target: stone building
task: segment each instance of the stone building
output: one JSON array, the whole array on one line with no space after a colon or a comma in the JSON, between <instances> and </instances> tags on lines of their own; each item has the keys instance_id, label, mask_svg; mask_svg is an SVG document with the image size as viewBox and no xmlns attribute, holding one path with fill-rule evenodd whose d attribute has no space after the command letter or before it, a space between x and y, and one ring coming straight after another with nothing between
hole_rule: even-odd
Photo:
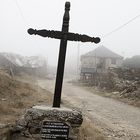
<instances>
[{"instance_id":1,"label":"stone building","mask_svg":"<svg viewBox=\"0 0 140 140\"><path fill-rule=\"evenodd\" d=\"M108 69L113 68L118 68L122 66L123 61L123 57L113 52L107 48L103 46L99 46L99 47L81 56L81 75L84 79L85 78L89 76L92 76L97 73L107 73Z\"/></svg>"},{"instance_id":2,"label":"stone building","mask_svg":"<svg viewBox=\"0 0 140 140\"><path fill-rule=\"evenodd\" d=\"M26 73L32 75L41 76L45 77L47 73L47 66L45 58L44 58L40 56L36 56L26 57L19 55L11 53L0 53L0 69L6 70L9 73L13 75L16 75L22 73L20 72Z\"/></svg>"}]
</instances>

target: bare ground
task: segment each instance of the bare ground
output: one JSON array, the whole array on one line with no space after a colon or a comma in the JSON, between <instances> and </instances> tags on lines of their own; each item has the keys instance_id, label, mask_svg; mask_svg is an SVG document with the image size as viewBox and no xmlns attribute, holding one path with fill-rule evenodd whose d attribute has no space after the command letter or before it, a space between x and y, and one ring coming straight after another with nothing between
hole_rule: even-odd
<instances>
[{"instance_id":1,"label":"bare ground","mask_svg":"<svg viewBox=\"0 0 140 140\"><path fill-rule=\"evenodd\" d=\"M72 84L64 82L62 97L62 102L64 102L82 110L85 116L86 116L90 119L91 123L101 130L102 133L106 136L108 140L140 140L140 109L113 99L102 97L92 93L93 92L88 91L81 87L73 86ZM43 88L53 92L54 88L54 81L38 80L38 84Z\"/></svg>"}]
</instances>

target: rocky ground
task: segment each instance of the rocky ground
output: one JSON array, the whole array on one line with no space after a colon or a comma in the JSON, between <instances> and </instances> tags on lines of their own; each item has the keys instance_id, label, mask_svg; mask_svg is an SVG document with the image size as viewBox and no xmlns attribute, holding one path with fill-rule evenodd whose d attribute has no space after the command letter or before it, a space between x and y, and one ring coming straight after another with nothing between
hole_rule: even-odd
<instances>
[{"instance_id":1,"label":"rocky ground","mask_svg":"<svg viewBox=\"0 0 140 140\"><path fill-rule=\"evenodd\" d=\"M106 137L109 140L139 140L140 138L140 116L140 109L113 99L109 98L102 97L96 94L100 91L96 90L92 91L92 92L82 87L76 86L74 86L70 83L65 82L63 86L62 101L63 102L61 103L70 104L74 107L79 109L83 112L85 116L87 116L90 121L90 125L97 127ZM44 87L43 88L53 92L54 86L54 82L50 80L49 81L43 80L39 80L38 82L40 86ZM94 137L89 137L89 140L93 138Z\"/></svg>"},{"instance_id":2,"label":"rocky ground","mask_svg":"<svg viewBox=\"0 0 140 140\"><path fill-rule=\"evenodd\" d=\"M106 97L110 97L124 102L135 106L140 107L140 70L138 69L112 69L107 71L109 72L107 73L102 73L95 75L95 77L93 79L85 81L83 80L75 81L75 84L79 85L83 87L83 86L87 89L94 92L95 90L97 91L96 93L102 96Z\"/></svg>"}]
</instances>

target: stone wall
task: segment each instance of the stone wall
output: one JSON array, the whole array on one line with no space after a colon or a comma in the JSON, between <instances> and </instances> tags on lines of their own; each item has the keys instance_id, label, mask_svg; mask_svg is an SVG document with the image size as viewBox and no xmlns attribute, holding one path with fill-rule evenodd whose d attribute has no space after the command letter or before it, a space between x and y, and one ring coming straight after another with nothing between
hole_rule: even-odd
<instances>
[{"instance_id":1,"label":"stone wall","mask_svg":"<svg viewBox=\"0 0 140 140\"><path fill-rule=\"evenodd\" d=\"M82 115L81 112L78 111L65 108L51 108L44 106L35 106L32 108L28 109L23 117L18 121L17 121L16 125L13 130L13 135L11 140L28 140L32 138L34 140L41 140L41 130L42 122L47 120L48 121L54 121L63 122L69 125L69 139L74 140L78 139L79 129L83 121Z\"/></svg>"}]
</instances>

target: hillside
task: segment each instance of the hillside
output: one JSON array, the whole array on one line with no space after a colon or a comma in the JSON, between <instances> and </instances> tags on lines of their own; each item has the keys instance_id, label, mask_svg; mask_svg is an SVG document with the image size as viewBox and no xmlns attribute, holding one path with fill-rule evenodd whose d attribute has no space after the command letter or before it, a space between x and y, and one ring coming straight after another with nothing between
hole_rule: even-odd
<instances>
[{"instance_id":1,"label":"hillside","mask_svg":"<svg viewBox=\"0 0 140 140\"><path fill-rule=\"evenodd\" d=\"M42 89L37 86L26 83L21 82L16 80L12 78L6 73L4 71L0 71L0 124L5 124L10 123L17 119L17 117L21 116L23 111L27 108L28 108L34 105L34 104L45 103L49 104L51 100L51 94L47 91Z\"/></svg>"}]
</instances>

